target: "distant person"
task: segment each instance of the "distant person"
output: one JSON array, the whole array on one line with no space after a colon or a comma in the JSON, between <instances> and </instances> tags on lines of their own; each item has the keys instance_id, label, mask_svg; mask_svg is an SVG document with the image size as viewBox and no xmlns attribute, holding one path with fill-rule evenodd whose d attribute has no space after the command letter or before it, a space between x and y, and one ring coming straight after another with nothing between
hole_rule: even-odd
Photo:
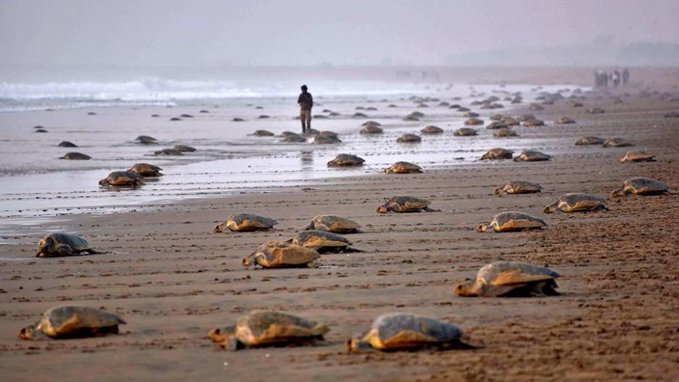
<instances>
[{"instance_id":1,"label":"distant person","mask_svg":"<svg viewBox=\"0 0 679 382\"><path fill-rule=\"evenodd\" d=\"M620 85L621 75L620 77L620 72L617 70L616 69L613 73L613 84L616 88Z\"/></svg>"},{"instance_id":2,"label":"distant person","mask_svg":"<svg viewBox=\"0 0 679 382\"><path fill-rule=\"evenodd\" d=\"M622 81L623 85L628 85L629 81L629 78L630 74L628 69L626 68L625 68L622 73Z\"/></svg>"},{"instance_id":3,"label":"distant person","mask_svg":"<svg viewBox=\"0 0 679 382\"><path fill-rule=\"evenodd\" d=\"M300 118L302 126L302 133L305 133L311 129L311 110L313 106L313 99L311 94L306 90L308 89L306 85L302 85L301 88L302 92L298 98L298 103L300 107Z\"/></svg>"}]
</instances>

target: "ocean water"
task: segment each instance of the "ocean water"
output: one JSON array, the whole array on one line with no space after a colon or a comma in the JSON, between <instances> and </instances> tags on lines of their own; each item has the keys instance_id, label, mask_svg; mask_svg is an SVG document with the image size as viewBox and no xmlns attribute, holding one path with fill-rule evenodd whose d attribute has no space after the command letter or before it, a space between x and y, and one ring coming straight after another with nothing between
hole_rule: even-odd
<instances>
[{"instance_id":1,"label":"ocean water","mask_svg":"<svg viewBox=\"0 0 679 382\"><path fill-rule=\"evenodd\" d=\"M537 88L531 85L489 85L457 84L414 76L348 76L344 73L316 73L305 81L315 100L313 128L337 132L342 142L338 144L284 143L278 135L284 131L301 132L296 101L301 80L287 73L266 72L216 79L138 77L124 80L98 81L90 80L1 82L0 91L0 234L24 232L36 222L47 220L58 225L62 216L79 213L110 213L192 198L225 196L248 192L269 191L288 186L311 185L323 179L374 174L397 160L416 162L426 170L472 163L488 148L499 146L516 149L543 147L550 144L528 135L500 141L480 125L476 137L453 137L453 130L463 126L463 113L440 104L444 102L470 107L472 101L494 95L502 98L519 91L527 104L541 91L555 91L565 86ZM133 190L112 190L99 187L98 181L112 171L125 169L138 162L153 163L163 168L164 175ZM351 153L366 158L366 167L332 170L325 165L339 153ZM425 136L420 144L399 144L395 138L405 133L417 133L426 125L436 125L446 130L443 135ZM197 151L180 156L154 156L153 152L176 144L194 145ZM360 136L361 123L372 119L381 123L386 133L378 136ZM82 161L57 159L71 150L91 155L92 160ZM505 109L481 110L471 105L486 120L491 113L511 113L510 102L501 100ZM158 138L158 145L142 145L134 140L139 134ZM414 111L424 112L425 118L416 122L405 122L402 117ZM270 130L277 137L255 137L249 134L258 129ZM57 145L65 140L78 144L78 148L62 148ZM42 126L47 132L37 134L35 126ZM183 114L190 114L179 121L170 120Z\"/></svg>"}]
</instances>

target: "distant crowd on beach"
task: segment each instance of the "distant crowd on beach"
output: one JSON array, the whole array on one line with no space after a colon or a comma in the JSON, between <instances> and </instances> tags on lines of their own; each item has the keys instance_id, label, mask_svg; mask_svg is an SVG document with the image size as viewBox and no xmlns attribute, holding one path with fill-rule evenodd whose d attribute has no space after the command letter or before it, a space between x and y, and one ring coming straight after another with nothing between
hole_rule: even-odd
<instances>
[{"instance_id":1,"label":"distant crowd on beach","mask_svg":"<svg viewBox=\"0 0 679 382\"><path fill-rule=\"evenodd\" d=\"M601 69L594 70L595 88L600 89L608 88L609 86L615 88L619 86L624 86L628 85L630 76L629 70L625 68L624 70L620 71L616 69L611 72L608 72Z\"/></svg>"}]
</instances>

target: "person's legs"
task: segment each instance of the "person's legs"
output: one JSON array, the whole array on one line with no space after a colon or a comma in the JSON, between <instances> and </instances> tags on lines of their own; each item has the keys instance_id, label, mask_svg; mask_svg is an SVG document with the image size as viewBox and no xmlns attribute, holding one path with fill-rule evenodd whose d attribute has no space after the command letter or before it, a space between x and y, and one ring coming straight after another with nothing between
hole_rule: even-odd
<instances>
[{"instance_id":1,"label":"person's legs","mask_svg":"<svg viewBox=\"0 0 679 382\"><path fill-rule=\"evenodd\" d=\"M305 133L307 128L306 121L306 111L302 109L300 109L300 119L302 127L302 133Z\"/></svg>"},{"instance_id":2,"label":"person's legs","mask_svg":"<svg viewBox=\"0 0 679 382\"><path fill-rule=\"evenodd\" d=\"M310 130L311 128L311 110L307 110L306 113L306 124L307 130Z\"/></svg>"}]
</instances>

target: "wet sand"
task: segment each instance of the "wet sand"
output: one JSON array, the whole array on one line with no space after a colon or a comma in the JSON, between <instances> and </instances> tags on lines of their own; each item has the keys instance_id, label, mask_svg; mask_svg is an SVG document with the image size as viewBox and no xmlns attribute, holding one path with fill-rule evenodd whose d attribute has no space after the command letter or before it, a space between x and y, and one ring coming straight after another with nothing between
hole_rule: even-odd
<instances>
[{"instance_id":1,"label":"wet sand","mask_svg":"<svg viewBox=\"0 0 679 382\"><path fill-rule=\"evenodd\" d=\"M679 110L679 104L657 94L641 98L636 87L617 104L607 95L588 95L583 108L574 108L561 101L533 114L550 121L562 116L574 117L578 124L517 129L519 134L546 138L560 154L547 163L481 162L461 167L437 168L413 175L379 175L331 180L274 192L195 200L159 206L156 211L69 217L61 224L84 235L94 247L109 254L55 259L34 259L35 245L11 244L0 249L16 256L0 264L0 365L7 380L148 380L366 380L676 380L679 376L679 331L676 318L679 307L679 227L676 223L679 209L679 119L662 118L666 112ZM246 270L239 261L266 240L290 238L317 214L338 214L360 222L364 232L347 236L363 253L323 255L318 269ZM474 350L346 354L343 343L354 334L366 330L375 316L387 312L411 312L445 319L460 325L468 342L479 347ZM236 352L219 350L205 336L210 329L235 321L240 315L254 309L282 310L327 323L331 329L324 342L315 347L258 349ZM476 299L453 296L452 285L474 276L478 267L496 260L523 261L550 266L563 276L558 280L561 297ZM17 330L37 319L45 309L60 304L88 304L119 313L127 322L119 336L75 340L31 342L16 340ZM587 192L606 196L630 176L646 176L666 181L674 191L668 196L609 198L609 212L542 215L542 208L566 192ZM475 226L503 210L519 210L544 217L549 227L539 231L499 234L474 232ZM274 217L280 224L269 232L213 234L210 229L231 213L244 211ZM374 209L391 195L427 197L440 212L380 215ZM541 194L493 197L493 190L512 178L540 182L545 190ZM573 147L574 140L583 135L627 138L636 144L631 148ZM645 149L657 156L657 162L620 164L615 159L629 149ZM599 105L607 113L592 116L584 110ZM497 140L497 147L511 146L511 138Z\"/></svg>"}]
</instances>

